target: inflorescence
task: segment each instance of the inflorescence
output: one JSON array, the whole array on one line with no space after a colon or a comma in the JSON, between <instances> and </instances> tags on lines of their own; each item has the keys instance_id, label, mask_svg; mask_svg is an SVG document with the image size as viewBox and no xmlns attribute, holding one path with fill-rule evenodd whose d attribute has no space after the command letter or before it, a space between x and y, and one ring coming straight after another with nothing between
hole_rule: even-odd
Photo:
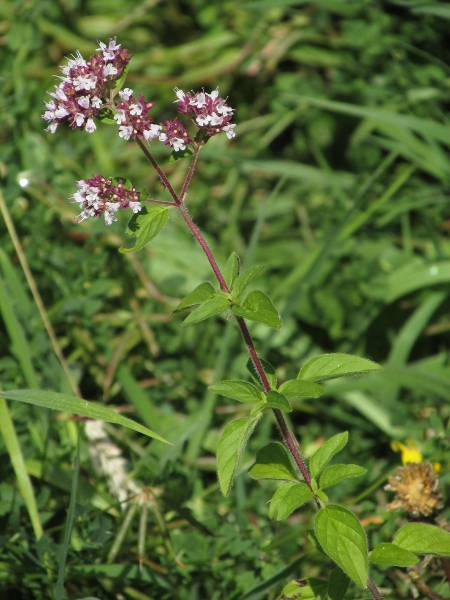
<instances>
[{"instance_id":1,"label":"inflorescence","mask_svg":"<svg viewBox=\"0 0 450 600\"><path fill-rule=\"evenodd\" d=\"M185 151L188 146L193 150L199 143L203 144L211 137L223 132L230 139L235 138L234 126L231 121L234 111L219 94L217 89L208 94L204 91L186 93L175 87L177 111L189 117L199 131L193 139L181 121L177 118L156 124L149 114L155 102L147 102L142 93L136 99L131 88L120 89L124 73L131 57L127 50L121 48L114 37L107 45L101 42L96 54L85 60L79 52L67 60L67 64L60 67L62 74L54 92L48 92L53 99L45 103L46 110L41 117L48 122L47 132L55 133L60 124L67 123L71 128L93 133L96 129L95 119L108 118L110 123L113 119L118 126L118 135L125 140L158 140L176 152ZM96 174L92 179L78 182L78 191L71 197L80 204L82 210L79 219L83 220L89 217L100 217L103 213L107 226L116 220L114 214L120 208L131 208L135 213L141 209L136 190L127 190Z\"/></svg>"}]
</instances>

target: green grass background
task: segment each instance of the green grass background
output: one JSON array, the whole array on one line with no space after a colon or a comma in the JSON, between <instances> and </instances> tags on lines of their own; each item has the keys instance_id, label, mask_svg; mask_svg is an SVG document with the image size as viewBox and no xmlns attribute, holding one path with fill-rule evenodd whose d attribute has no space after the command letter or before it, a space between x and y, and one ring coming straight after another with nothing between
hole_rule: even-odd
<instances>
[{"instance_id":1,"label":"green grass background","mask_svg":"<svg viewBox=\"0 0 450 600\"><path fill-rule=\"evenodd\" d=\"M78 429L73 422L56 418L56 413L12 402L0 407L17 438L0 440L0 597L42 599L53 597L62 552L67 554L65 592L70 599L100 598L205 600L275 598L290 577L327 576L332 564L313 548L307 536L314 507L305 508L281 524L269 520L267 504L277 485L252 481L246 473L258 448L280 435L268 414L252 437L239 476L228 499L218 492L214 455L221 429L231 420L244 414L242 406L207 393L207 385L223 378L246 378L246 354L235 323L218 318L190 328L179 327L184 314L170 314L180 298L203 280L213 281L206 259L176 214L158 238L138 255L120 256L118 248L131 242L124 234L126 218L107 229L101 221L76 224L76 206L67 202L77 180L96 174L126 177L159 199L169 199L136 146L119 139L114 127L103 125L92 135L61 128L53 135L44 133L43 103L63 60L78 48L86 57L113 35L133 55L127 85L156 103L153 115L159 121L175 116L173 88L219 90L236 110L237 138L215 138L204 148L188 197L189 209L222 265L235 250L245 266L268 265L257 287L268 293L284 318L281 332L252 323L250 329L261 356L274 364L282 381L293 377L308 359L322 352L347 352L371 358L385 366L381 375L330 382L325 397L297 403L290 419L306 456L331 435L349 429L350 441L338 462L355 462L369 469L367 475L329 491L333 502L342 502L368 522L369 545L390 540L406 516L387 512L384 482L401 460L390 449L390 441L413 439L428 460L443 464L442 484L448 491L449 350L450 214L450 123L448 117L450 82L449 3L346 0L288 1L225 1L25 0L0 3L0 172L3 197L49 317L83 397L124 408L127 414L175 443L171 448L124 429L107 427L129 461L129 470L139 484L158 490L157 513L148 512L143 569L138 565L138 515L133 520L113 565L106 560L124 515L90 464L86 438L81 439L78 496L71 515L75 525L70 541L63 542L73 478ZM6 227L4 210L0 225L0 379L3 390L32 387L70 393L69 383L49 340ZM168 149L154 143L153 153L179 190L188 168L187 160L168 166ZM372 576L396 598L408 598L408 585L399 575L379 571ZM444 597L450 591L437 567L428 571L428 585ZM368 595L351 586L348 597L364 599Z\"/></svg>"}]
</instances>

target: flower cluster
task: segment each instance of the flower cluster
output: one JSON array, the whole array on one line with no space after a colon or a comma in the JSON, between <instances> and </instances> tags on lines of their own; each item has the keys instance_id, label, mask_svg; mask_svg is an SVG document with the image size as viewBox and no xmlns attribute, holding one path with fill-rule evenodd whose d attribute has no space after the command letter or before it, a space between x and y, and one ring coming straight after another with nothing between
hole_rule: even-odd
<instances>
[{"instance_id":1,"label":"flower cluster","mask_svg":"<svg viewBox=\"0 0 450 600\"><path fill-rule=\"evenodd\" d=\"M120 125L118 135L126 140L144 137L148 141L158 136L162 126L152 124L153 120L148 115L148 111L154 106L154 102L150 103L146 102L144 97L141 93L136 103L132 89L126 88L118 93L121 99L116 104L116 112L114 119Z\"/></svg>"},{"instance_id":2,"label":"flower cluster","mask_svg":"<svg viewBox=\"0 0 450 600\"><path fill-rule=\"evenodd\" d=\"M204 92L190 93L186 93L175 87L179 112L188 116L194 121L196 125L210 137L222 132L226 133L227 137L231 140L235 135L234 129L235 125L230 123L234 110L226 104L225 100L220 97L217 89L213 91L209 94Z\"/></svg>"},{"instance_id":3,"label":"flower cluster","mask_svg":"<svg viewBox=\"0 0 450 600\"><path fill-rule=\"evenodd\" d=\"M78 191L70 197L79 204L82 211L78 218L81 221L89 217L100 217L103 213L106 225L110 225L117 220L115 213L121 208L126 209L130 208L135 213L139 212L142 207L139 201L140 193L132 185L130 190L125 187L122 180L111 179L107 179L100 175L94 175L91 179L83 180L77 182Z\"/></svg>"},{"instance_id":4,"label":"flower cluster","mask_svg":"<svg viewBox=\"0 0 450 600\"><path fill-rule=\"evenodd\" d=\"M116 43L115 38L107 45L102 42L97 50L100 54L91 56L87 62L78 51L74 57L68 59L68 64L61 67L62 74L59 78L61 81L59 85L54 87L56 91L48 94L54 99L45 103L47 109L42 117L49 123L46 131L54 133L60 124L67 121L72 129L83 129L91 134L96 128L94 120L98 115L107 97L107 93L112 83L123 74L125 68L131 58L127 50L121 50L121 45Z\"/></svg>"},{"instance_id":5,"label":"flower cluster","mask_svg":"<svg viewBox=\"0 0 450 600\"><path fill-rule=\"evenodd\" d=\"M176 117L174 120L169 120L162 123L164 130L159 136L159 140L163 142L166 145L173 148L175 152L185 150L187 144L193 146L194 144L189 136L185 127Z\"/></svg>"}]
</instances>

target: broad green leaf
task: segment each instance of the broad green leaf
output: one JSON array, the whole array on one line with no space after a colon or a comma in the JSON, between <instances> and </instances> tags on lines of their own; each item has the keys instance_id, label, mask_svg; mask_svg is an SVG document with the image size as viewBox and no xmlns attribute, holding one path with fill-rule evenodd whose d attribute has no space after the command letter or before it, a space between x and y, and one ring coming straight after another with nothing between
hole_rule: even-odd
<instances>
[{"instance_id":1,"label":"broad green leaf","mask_svg":"<svg viewBox=\"0 0 450 600\"><path fill-rule=\"evenodd\" d=\"M312 477L318 477L319 474L332 457L342 449L346 444L348 440L348 432L344 432L334 436L328 440L314 452L309 461L309 469Z\"/></svg>"},{"instance_id":2,"label":"broad green leaf","mask_svg":"<svg viewBox=\"0 0 450 600\"><path fill-rule=\"evenodd\" d=\"M272 442L257 452L255 463L248 473L255 479L268 479L292 481L297 483L298 479L293 468L288 454L283 445L278 442Z\"/></svg>"},{"instance_id":3,"label":"broad green leaf","mask_svg":"<svg viewBox=\"0 0 450 600\"><path fill-rule=\"evenodd\" d=\"M231 290L233 286L235 280L238 276L239 272L240 263L238 255L234 251L228 259L223 272L223 276L227 285L229 290Z\"/></svg>"},{"instance_id":4,"label":"broad green leaf","mask_svg":"<svg viewBox=\"0 0 450 600\"><path fill-rule=\"evenodd\" d=\"M258 403L263 399L263 395L253 384L242 381L230 381L223 381L208 387L213 392L238 401L248 403Z\"/></svg>"},{"instance_id":5,"label":"broad green leaf","mask_svg":"<svg viewBox=\"0 0 450 600\"><path fill-rule=\"evenodd\" d=\"M143 206L141 211L133 216L130 221L126 230L126 234L136 236L136 242L134 247L128 248L123 247L119 249L121 253L128 253L135 252L141 249L161 231L168 219L168 209L160 206Z\"/></svg>"},{"instance_id":6,"label":"broad green leaf","mask_svg":"<svg viewBox=\"0 0 450 600\"><path fill-rule=\"evenodd\" d=\"M332 486L346 479L360 476L366 473L368 469L352 464L340 464L326 467L320 477L319 483L321 490Z\"/></svg>"},{"instance_id":7,"label":"broad green leaf","mask_svg":"<svg viewBox=\"0 0 450 600\"><path fill-rule=\"evenodd\" d=\"M347 575L337 566L331 573L329 578L328 587L328 600L342 600L344 597L348 588L350 581Z\"/></svg>"},{"instance_id":8,"label":"broad green leaf","mask_svg":"<svg viewBox=\"0 0 450 600\"><path fill-rule=\"evenodd\" d=\"M404 567L411 566L419 562L419 558L411 552L393 543L380 543L374 548L370 554L370 559L373 563L382 565L391 566Z\"/></svg>"},{"instance_id":9,"label":"broad green leaf","mask_svg":"<svg viewBox=\"0 0 450 600\"><path fill-rule=\"evenodd\" d=\"M313 578L309 578L304 580L300 580L296 579L288 583L283 589L281 594L277 600L326 600L327 594L328 582Z\"/></svg>"},{"instance_id":10,"label":"broad green leaf","mask_svg":"<svg viewBox=\"0 0 450 600\"><path fill-rule=\"evenodd\" d=\"M394 537L393 543L402 548L418 554L431 554L439 556L450 556L450 532L439 527L422 523L411 523L401 528Z\"/></svg>"},{"instance_id":11,"label":"broad green leaf","mask_svg":"<svg viewBox=\"0 0 450 600\"><path fill-rule=\"evenodd\" d=\"M269 297L261 291L254 291L249 293L241 306L233 305L232 310L237 315L254 321L261 322L273 328L277 329L281 329L281 318Z\"/></svg>"},{"instance_id":12,"label":"broad green leaf","mask_svg":"<svg viewBox=\"0 0 450 600\"><path fill-rule=\"evenodd\" d=\"M308 397L316 398L321 396L324 392L323 387L311 382L297 379L284 382L280 387L278 391L286 396L295 398Z\"/></svg>"},{"instance_id":13,"label":"broad green leaf","mask_svg":"<svg viewBox=\"0 0 450 600\"><path fill-rule=\"evenodd\" d=\"M364 373L381 369L381 366L372 361L351 355L337 353L335 354L325 354L314 358L308 361L299 372L298 378L319 383L331 379L348 375L352 375Z\"/></svg>"},{"instance_id":14,"label":"broad green leaf","mask_svg":"<svg viewBox=\"0 0 450 600\"><path fill-rule=\"evenodd\" d=\"M261 415L254 415L254 416L243 418L229 423L223 432L219 441L217 455L218 477L221 491L226 496L230 490L237 473L238 468L248 440L254 429Z\"/></svg>"},{"instance_id":15,"label":"broad green leaf","mask_svg":"<svg viewBox=\"0 0 450 600\"><path fill-rule=\"evenodd\" d=\"M266 267L264 266L256 266L247 270L238 277L235 282L233 286L233 291L237 298L244 290L255 278L259 276L265 271Z\"/></svg>"},{"instance_id":16,"label":"broad green leaf","mask_svg":"<svg viewBox=\"0 0 450 600\"><path fill-rule=\"evenodd\" d=\"M222 312L231 306L227 297L224 293L220 293L215 296L207 300L194 309L186 319L181 323L184 326L195 324Z\"/></svg>"},{"instance_id":17,"label":"broad green leaf","mask_svg":"<svg viewBox=\"0 0 450 600\"><path fill-rule=\"evenodd\" d=\"M269 515L272 519L275 515L278 521L285 519L298 508L313 498L314 494L304 482L298 483L288 483L281 486L275 493L271 501Z\"/></svg>"},{"instance_id":18,"label":"broad green leaf","mask_svg":"<svg viewBox=\"0 0 450 600\"><path fill-rule=\"evenodd\" d=\"M259 359L262 365L271 389L276 389L277 383L277 379L275 369L271 364L263 359ZM246 365L247 369L250 373L257 384L261 384L261 382L255 367L252 360L249 359Z\"/></svg>"},{"instance_id":19,"label":"broad green leaf","mask_svg":"<svg viewBox=\"0 0 450 600\"><path fill-rule=\"evenodd\" d=\"M272 390L267 395L267 407L274 409L278 409L287 412L292 412L292 408L289 402L285 396L276 391Z\"/></svg>"},{"instance_id":20,"label":"broad green leaf","mask_svg":"<svg viewBox=\"0 0 450 600\"><path fill-rule=\"evenodd\" d=\"M314 531L324 551L357 585L364 589L367 587L368 573L368 553L366 535L357 517L350 511L340 506L334 505L328 505L318 511L314 519Z\"/></svg>"},{"instance_id":21,"label":"broad green leaf","mask_svg":"<svg viewBox=\"0 0 450 600\"><path fill-rule=\"evenodd\" d=\"M186 308L198 305L213 297L214 294L216 293L214 287L208 282L204 282L198 286L184 298L172 312L177 312Z\"/></svg>"},{"instance_id":22,"label":"broad green leaf","mask_svg":"<svg viewBox=\"0 0 450 600\"><path fill-rule=\"evenodd\" d=\"M31 389L27 390L16 390L2 391L1 396L10 400L16 400L30 404L47 408L79 415L90 418L112 423L123 426L163 442L170 444L169 442L151 430L128 418L120 415L111 409L101 405L69 395L49 391Z\"/></svg>"}]
</instances>

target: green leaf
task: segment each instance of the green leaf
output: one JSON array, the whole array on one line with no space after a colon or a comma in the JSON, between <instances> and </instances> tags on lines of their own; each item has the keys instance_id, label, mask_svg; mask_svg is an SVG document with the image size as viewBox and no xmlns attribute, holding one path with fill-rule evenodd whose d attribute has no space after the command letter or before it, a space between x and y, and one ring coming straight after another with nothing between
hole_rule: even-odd
<instances>
[{"instance_id":1,"label":"green leaf","mask_svg":"<svg viewBox=\"0 0 450 600\"><path fill-rule=\"evenodd\" d=\"M198 305L204 302L212 297L216 293L214 287L208 282L204 282L198 286L184 298L172 312L174 313L182 310L186 308Z\"/></svg>"},{"instance_id":2,"label":"green leaf","mask_svg":"<svg viewBox=\"0 0 450 600\"><path fill-rule=\"evenodd\" d=\"M38 406L79 415L94 419L112 423L126 427L163 442L170 444L167 440L163 438L151 430L128 418L122 416L111 409L101 405L69 395L49 391L31 389L27 390L16 390L2 391L1 396L10 400L15 400Z\"/></svg>"},{"instance_id":3,"label":"green leaf","mask_svg":"<svg viewBox=\"0 0 450 600\"><path fill-rule=\"evenodd\" d=\"M112 93L112 97L115 97L122 88L125 82L128 72L129 68L129 64L127 64L121 76L116 80L115 81L114 88ZM116 120L113 122L117 124Z\"/></svg>"},{"instance_id":4,"label":"green leaf","mask_svg":"<svg viewBox=\"0 0 450 600\"><path fill-rule=\"evenodd\" d=\"M256 456L256 460L249 473L254 479L268 479L292 481L297 483L298 479L293 468L288 454L283 445L278 442L271 442L266 446L259 450Z\"/></svg>"},{"instance_id":5,"label":"green leaf","mask_svg":"<svg viewBox=\"0 0 450 600\"><path fill-rule=\"evenodd\" d=\"M127 235L135 235L137 239L134 247L128 248L123 247L118 250L122 253L128 253L135 252L141 249L159 233L167 222L168 216L168 209L160 206L143 206L141 211L133 216L130 221L126 230Z\"/></svg>"},{"instance_id":6,"label":"green leaf","mask_svg":"<svg viewBox=\"0 0 450 600\"><path fill-rule=\"evenodd\" d=\"M275 493L271 501L269 515L272 519L275 515L278 521L285 519L298 508L309 501L314 497L314 493L309 488L306 483L302 482L298 483L288 483L281 486Z\"/></svg>"},{"instance_id":7,"label":"green leaf","mask_svg":"<svg viewBox=\"0 0 450 600\"><path fill-rule=\"evenodd\" d=\"M393 543L380 543L374 548L370 554L370 559L373 563L382 565L391 566L404 567L411 566L418 563L420 559L413 553Z\"/></svg>"},{"instance_id":8,"label":"green leaf","mask_svg":"<svg viewBox=\"0 0 450 600\"><path fill-rule=\"evenodd\" d=\"M309 467L312 477L318 477L319 474L332 457L342 449L346 444L348 440L348 432L344 432L334 436L328 440L314 452L309 461Z\"/></svg>"},{"instance_id":9,"label":"green leaf","mask_svg":"<svg viewBox=\"0 0 450 600\"><path fill-rule=\"evenodd\" d=\"M261 291L254 291L249 293L241 306L237 305L233 305L232 308L234 314L254 321L261 322L273 328L277 329L281 329L281 318L269 297Z\"/></svg>"},{"instance_id":10,"label":"green leaf","mask_svg":"<svg viewBox=\"0 0 450 600\"><path fill-rule=\"evenodd\" d=\"M223 272L223 276L228 287L231 291L235 280L238 276L239 272L240 262L238 255L234 252L233 252L228 259Z\"/></svg>"},{"instance_id":11,"label":"green leaf","mask_svg":"<svg viewBox=\"0 0 450 600\"><path fill-rule=\"evenodd\" d=\"M324 392L323 387L311 382L297 379L284 382L279 388L279 392L284 394L286 396L296 398L307 397L311 397L316 398L321 396Z\"/></svg>"},{"instance_id":12,"label":"green leaf","mask_svg":"<svg viewBox=\"0 0 450 600\"><path fill-rule=\"evenodd\" d=\"M266 267L264 266L256 266L247 270L238 277L233 286L233 291L237 298L244 290L255 278L259 276L265 271Z\"/></svg>"},{"instance_id":13,"label":"green leaf","mask_svg":"<svg viewBox=\"0 0 450 600\"><path fill-rule=\"evenodd\" d=\"M224 293L220 293L200 304L196 309L194 309L182 323L183 326L194 324L204 320L222 312L230 307L228 298Z\"/></svg>"},{"instance_id":14,"label":"green leaf","mask_svg":"<svg viewBox=\"0 0 450 600\"><path fill-rule=\"evenodd\" d=\"M357 585L364 589L367 587L368 573L368 553L366 535L357 517L350 511L340 506L334 505L328 505L318 511L314 519L314 531L324 551Z\"/></svg>"},{"instance_id":15,"label":"green leaf","mask_svg":"<svg viewBox=\"0 0 450 600\"><path fill-rule=\"evenodd\" d=\"M194 153L194 149L190 146L186 146L184 150L181 150L177 152L173 151L170 156L169 159L169 164L172 164L180 160L193 155Z\"/></svg>"},{"instance_id":16,"label":"green leaf","mask_svg":"<svg viewBox=\"0 0 450 600\"><path fill-rule=\"evenodd\" d=\"M275 369L271 364L263 359L259 359L262 365L268 381L271 388L276 390L277 383L277 379ZM257 384L261 384L261 382L255 367L252 360L249 358L246 364L247 369L250 373Z\"/></svg>"},{"instance_id":17,"label":"green leaf","mask_svg":"<svg viewBox=\"0 0 450 600\"><path fill-rule=\"evenodd\" d=\"M268 408L277 409L287 412L292 412L292 408L289 402L285 396L276 391L273 390L267 393L267 403L266 405Z\"/></svg>"},{"instance_id":18,"label":"green leaf","mask_svg":"<svg viewBox=\"0 0 450 600\"><path fill-rule=\"evenodd\" d=\"M372 361L351 355L338 353L334 354L325 354L314 358L308 361L299 372L298 378L319 383L331 379L343 376L365 373L381 369L381 366Z\"/></svg>"},{"instance_id":19,"label":"green leaf","mask_svg":"<svg viewBox=\"0 0 450 600\"><path fill-rule=\"evenodd\" d=\"M450 532L435 526L422 523L411 523L401 528L394 537L393 543L402 548L418 554L431 554L439 556L450 556Z\"/></svg>"},{"instance_id":20,"label":"green leaf","mask_svg":"<svg viewBox=\"0 0 450 600\"><path fill-rule=\"evenodd\" d=\"M248 403L256 403L261 402L263 395L253 384L242 381L230 381L223 381L208 387L213 392L238 401Z\"/></svg>"},{"instance_id":21,"label":"green leaf","mask_svg":"<svg viewBox=\"0 0 450 600\"><path fill-rule=\"evenodd\" d=\"M325 468L320 478L319 483L321 490L332 486L346 479L360 476L366 473L368 469L352 464L340 464L331 466Z\"/></svg>"},{"instance_id":22,"label":"green leaf","mask_svg":"<svg viewBox=\"0 0 450 600\"><path fill-rule=\"evenodd\" d=\"M261 415L254 415L230 422L223 432L219 441L217 455L218 477L221 491L226 497L230 490L247 443Z\"/></svg>"},{"instance_id":23,"label":"green leaf","mask_svg":"<svg viewBox=\"0 0 450 600\"><path fill-rule=\"evenodd\" d=\"M309 578L304 580L300 580L296 579L288 583L283 589L281 594L277 600L326 600L326 596L328 584L326 581L313 578Z\"/></svg>"},{"instance_id":24,"label":"green leaf","mask_svg":"<svg viewBox=\"0 0 450 600\"><path fill-rule=\"evenodd\" d=\"M346 574L338 567L337 567L331 572L328 584L328 600L342 600L344 597L348 588L350 581Z\"/></svg>"}]
</instances>

